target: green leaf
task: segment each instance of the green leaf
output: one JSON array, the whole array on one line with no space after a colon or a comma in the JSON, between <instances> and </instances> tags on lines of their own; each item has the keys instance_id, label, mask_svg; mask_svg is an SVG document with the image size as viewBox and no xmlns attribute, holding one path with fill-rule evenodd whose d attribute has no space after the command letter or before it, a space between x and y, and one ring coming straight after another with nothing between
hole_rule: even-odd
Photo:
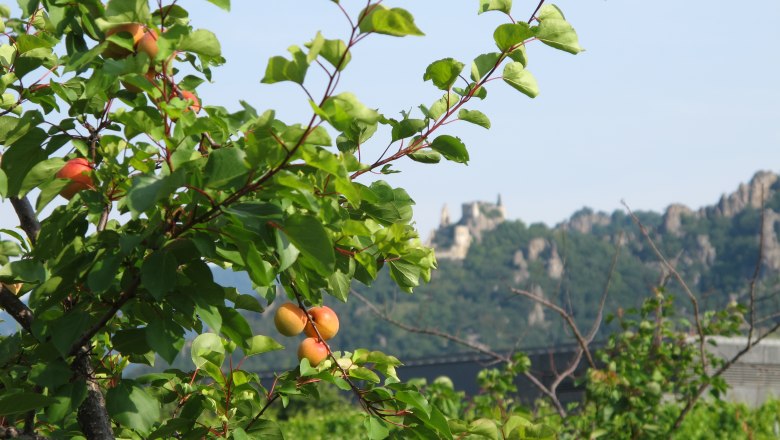
<instances>
[{"instance_id":1,"label":"green leaf","mask_svg":"<svg viewBox=\"0 0 780 440\"><path fill-rule=\"evenodd\" d=\"M449 92L431 105L430 109L425 108L424 106L420 106L421 110L426 117L436 120L443 115L458 102L459 102L460 98L456 93Z\"/></svg>"},{"instance_id":2,"label":"green leaf","mask_svg":"<svg viewBox=\"0 0 780 440\"><path fill-rule=\"evenodd\" d=\"M499 440L499 431L495 421L485 418L480 418L469 424L468 432L471 434L492 440Z\"/></svg>"},{"instance_id":3,"label":"green leaf","mask_svg":"<svg viewBox=\"0 0 780 440\"><path fill-rule=\"evenodd\" d=\"M400 391L395 394L396 400L406 403L412 408L416 410L425 414L426 418L430 418L431 407L429 403L422 394L416 391L405 391Z\"/></svg>"},{"instance_id":4,"label":"green leaf","mask_svg":"<svg viewBox=\"0 0 780 440\"><path fill-rule=\"evenodd\" d=\"M449 90L457 80L460 73L463 70L464 64L452 58L447 58L435 61L428 66L423 77L424 81L431 80L435 86L442 90Z\"/></svg>"},{"instance_id":5,"label":"green leaf","mask_svg":"<svg viewBox=\"0 0 780 440\"><path fill-rule=\"evenodd\" d=\"M473 110L461 109L458 114L458 118L464 121L470 122L483 127L489 129L491 125L489 118L483 113L477 110Z\"/></svg>"},{"instance_id":6,"label":"green leaf","mask_svg":"<svg viewBox=\"0 0 780 440\"><path fill-rule=\"evenodd\" d=\"M388 263L391 277L404 291L411 292L413 288L419 286L419 279L422 274L422 269L417 265L404 260L393 260Z\"/></svg>"},{"instance_id":7,"label":"green leaf","mask_svg":"<svg viewBox=\"0 0 780 440\"><path fill-rule=\"evenodd\" d=\"M111 339L112 344L114 349L125 355L129 355L133 354L140 355L144 354L150 351L151 349L147 342L146 331L142 328L134 328L130 329L118 330Z\"/></svg>"},{"instance_id":8,"label":"green leaf","mask_svg":"<svg viewBox=\"0 0 780 440\"><path fill-rule=\"evenodd\" d=\"M520 44L526 40L535 36L528 24L523 22L518 23L507 23L498 26L494 32L494 39L499 49L504 53L514 46Z\"/></svg>"},{"instance_id":9,"label":"green leaf","mask_svg":"<svg viewBox=\"0 0 780 440\"><path fill-rule=\"evenodd\" d=\"M371 183L370 187L363 189L368 193L365 197L360 207L364 212L375 220L384 225L391 225L397 223L407 223L411 221L412 217L412 206L414 202L405 190L401 188L392 188L387 182L381 181Z\"/></svg>"},{"instance_id":10,"label":"green leaf","mask_svg":"<svg viewBox=\"0 0 780 440\"><path fill-rule=\"evenodd\" d=\"M39 386L54 389L69 382L72 371L67 363L60 359L55 359L44 363L38 363L33 365L30 371L29 379Z\"/></svg>"},{"instance_id":11,"label":"green leaf","mask_svg":"<svg viewBox=\"0 0 780 440\"><path fill-rule=\"evenodd\" d=\"M26 176L35 165L47 158L47 153L40 147L44 142L47 137L46 133L41 129L36 127L17 137L17 133L21 130L25 130L24 121L19 121L12 132L8 134L8 139L4 145L10 147L3 154L1 167L6 176L7 185L6 196L16 196L18 195ZM34 124L38 121L30 121ZM1 132L4 127L0 127Z\"/></svg>"},{"instance_id":12,"label":"green leaf","mask_svg":"<svg viewBox=\"0 0 780 440\"><path fill-rule=\"evenodd\" d=\"M471 77L473 81L478 81L487 75L498 63L501 58L501 54L493 52L480 55L474 59L471 69Z\"/></svg>"},{"instance_id":13,"label":"green leaf","mask_svg":"<svg viewBox=\"0 0 780 440\"><path fill-rule=\"evenodd\" d=\"M225 186L235 179L247 174L249 170L248 164L245 162L246 154L244 151L237 148L221 148L209 154L205 169L206 186L213 188L220 188Z\"/></svg>"},{"instance_id":14,"label":"green leaf","mask_svg":"<svg viewBox=\"0 0 780 440\"><path fill-rule=\"evenodd\" d=\"M519 62L513 62L506 65L503 74L503 78L506 83L526 95L532 98L536 97L539 93L537 81L532 74L524 68L523 64Z\"/></svg>"},{"instance_id":15,"label":"green leaf","mask_svg":"<svg viewBox=\"0 0 780 440\"><path fill-rule=\"evenodd\" d=\"M381 380L377 374L371 370L365 367L357 366L352 366L348 371L349 376L355 379L368 381L374 383L379 383Z\"/></svg>"},{"instance_id":16,"label":"green leaf","mask_svg":"<svg viewBox=\"0 0 780 440\"><path fill-rule=\"evenodd\" d=\"M225 349L221 338L217 335L213 333L205 333L198 336L193 340L191 350L191 358L196 368L200 368L208 363L220 368L225 358Z\"/></svg>"},{"instance_id":17,"label":"green leaf","mask_svg":"<svg viewBox=\"0 0 780 440\"><path fill-rule=\"evenodd\" d=\"M65 165L65 161L60 158L51 158L37 163L31 169L25 177L19 190L19 197L23 197L27 192L45 182L53 179L55 174Z\"/></svg>"},{"instance_id":18,"label":"green leaf","mask_svg":"<svg viewBox=\"0 0 780 440\"><path fill-rule=\"evenodd\" d=\"M74 413L86 396L87 392L86 387L83 381L77 381L65 385L57 389L55 394L51 395L55 401L46 408L46 417L48 423L58 423L68 415Z\"/></svg>"},{"instance_id":19,"label":"green leaf","mask_svg":"<svg viewBox=\"0 0 780 440\"><path fill-rule=\"evenodd\" d=\"M222 318L222 322L221 333L228 337L232 342L246 349L247 342L252 338L252 331L247 321L239 312L232 308L226 307L219 307L219 311Z\"/></svg>"},{"instance_id":20,"label":"green leaf","mask_svg":"<svg viewBox=\"0 0 780 440\"><path fill-rule=\"evenodd\" d=\"M291 46L288 50L292 55L292 61L280 56L275 56L269 59L266 69L265 75L261 81L262 83L271 84L284 81L291 81L302 85L309 66L307 55L297 46Z\"/></svg>"},{"instance_id":21,"label":"green leaf","mask_svg":"<svg viewBox=\"0 0 780 440\"><path fill-rule=\"evenodd\" d=\"M428 149L422 149L408 155L409 158L417 162L428 164L433 164L441 162L441 154L435 151Z\"/></svg>"},{"instance_id":22,"label":"green leaf","mask_svg":"<svg viewBox=\"0 0 780 440\"><path fill-rule=\"evenodd\" d=\"M322 39L319 49L318 55L322 56L329 63L340 71L344 69L351 60L351 53L347 51L347 44L342 40L336 40ZM313 48L314 41L306 44L307 48ZM322 38L321 34L318 32L315 41Z\"/></svg>"},{"instance_id":23,"label":"green leaf","mask_svg":"<svg viewBox=\"0 0 780 440\"><path fill-rule=\"evenodd\" d=\"M184 175L178 171L170 175L162 177L152 175L140 175L133 177L131 187L128 191L126 198L128 207L136 214L148 211L160 200L166 198L177 189L184 185Z\"/></svg>"},{"instance_id":24,"label":"green leaf","mask_svg":"<svg viewBox=\"0 0 780 440\"><path fill-rule=\"evenodd\" d=\"M285 440L279 425L275 421L266 419L260 419L247 430L247 434L249 434L251 439L255 440Z\"/></svg>"},{"instance_id":25,"label":"green leaf","mask_svg":"<svg viewBox=\"0 0 780 440\"><path fill-rule=\"evenodd\" d=\"M262 254L258 251L253 243L250 242L243 246L242 252L247 272L254 283L258 286L268 286L272 284L276 275L274 268L269 262L264 260Z\"/></svg>"},{"instance_id":26,"label":"green leaf","mask_svg":"<svg viewBox=\"0 0 780 440\"><path fill-rule=\"evenodd\" d=\"M381 440L387 438L389 434L389 430L378 418L367 415L363 423L364 427L368 440Z\"/></svg>"},{"instance_id":27,"label":"green leaf","mask_svg":"<svg viewBox=\"0 0 780 440\"><path fill-rule=\"evenodd\" d=\"M289 239L302 254L304 257L308 258L317 272L322 275L327 276L333 272L335 265L335 254L332 241L327 231L319 220L314 217L297 214L290 217L285 221L283 231Z\"/></svg>"},{"instance_id":28,"label":"green leaf","mask_svg":"<svg viewBox=\"0 0 780 440\"><path fill-rule=\"evenodd\" d=\"M469 155L465 145L461 141L459 138L448 135L441 135L435 139L430 143L430 147L434 150L442 154L447 160L466 164L469 159Z\"/></svg>"},{"instance_id":29,"label":"green leaf","mask_svg":"<svg viewBox=\"0 0 780 440\"><path fill-rule=\"evenodd\" d=\"M368 10L368 14L359 21L359 28L362 33L374 32L375 33L400 37L410 35L421 36L425 34L415 25L413 16L407 11L401 8L394 8L390 9L380 4L375 3L368 6L361 14L361 17Z\"/></svg>"},{"instance_id":30,"label":"green leaf","mask_svg":"<svg viewBox=\"0 0 780 440\"><path fill-rule=\"evenodd\" d=\"M328 278L328 282L332 295L343 302L347 301L350 291L350 287L351 281L350 277L342 272L337 270Z\"/></svg>"},{"instance_id":31,"label":"green leaf","mask_svg":"<svg viewBox=\"0 0 780 440\"><path fill-rule=\"evenodd\" d=\"M0 281L8 283L20 282L31 283L36 283L43 282L46 277L46 271L42 264L38 261L30 259L10 261L0 269Z\"/></svg>"},{"instance_id":32,"label":"green leaf","mask_svg":"<svg viewBox=\"0 0 780 440\"><path fill-rule=\"evenodd\" d=\"M447 419L441 412L441 411L434 406L431 406L431 414L429 419L422 418L425 424L426 425L434 429L442 434L447 438L451 438L452 436Z\"/></svg>"},{"instance_id":33,"label":"green leaf","mask_svg":"<svg viewBox=\"0 0 780 440\"><path fill-rule=\"evenodd\" d=\"M146 288L155 299L160 300L176 285L176 274L178 265L176 259L168 252L160 250L153 253L143 262L141 269L141 278L142 286Z\"/></svg>"},{"instance_id":34,"label":"green leaf","mask_svg":"<svg viewBox=\"0 0 780 440\"><path fill-rule=\"evenodd\" d=\"M177 48L178 50L185 51L208 57L217 57L221 56L221 49L220 44L215 35L210 31L202 29L198 29L184 37L179 44Z\"/></svg>"},{"instance_id":35,"label":"green leaf","mask_svg":"<svg viewBox=\"0 0 780 440\"><path fill-rule=\"evenodd\" d=\"M160 402L134 381L126 378L119 382L117 386L108 390L106 394L106 408L110 416L121 425L128 427L142 434L148 434L161 417L161 411Z\"/></svg>"},{"instance_id":36,"label":"green leaf","mask_svg":"<svg viewBox=\"0 0 780 440\"><path fill-rule=\"evenodd\" d=\"M278 350L284 349L284 347L272 338L267 336L257 335L249 339L246 343L246 347L243 351L247 357Z\"/></svg>"},{"instance_id":37,"label":"green leaf","mask_svg":"<svg viewBox=\"0 0 780 440\"><path fill-rule=\"evenodd\" d=\"M512 0L480 0L480 4L478 12L480 14L489 11L495 10L510 14L511 9L512 5Z\"/></svg>"},{"instance_id":38,"label":"green leaf","mask_svg":"<svg viewBox=\"0 0 780 440\"><path fill-rule=\"evenodd\" d=\"M105 16L113 23L126 23L133 22L144 23L150 20L150 12L147 0L110 0L106 6Z\"/></svg>"},{"instance_id":39,"label":"green leaf","mask_svg":"<svg viewBox=\"0 0 780 440\"><path fill-rule=\"evenodd\" d=\"M345 92L338 95L328 98L323 104L321 108L323 115L332 126L338 130L344 132L350 132L352 128L352 124L357 121L366 124L376 124L379 119L379 114L376 110L370 109L360 102L353 93Z\"/></svg>"},{"instance_id":40,"label":"green leaf","mask_svg":"<svg viewBox=\"0 0 780 440\"><path fill-rule=\"evenodd\" d=\"M213 4L221 8L226 11L230 11L230 0L206 0Z\"/></svg>"},{"instance_id":41,"label":"green leaf","mask_svg":"<svg viewBox=\"0 0 780 440\"><path fill-rule=\"evenodd\" d=\"M113 283L116 277L119 272L119 268L122 261L121 255L115 254L104 255L98 259L90 270L87 280L87 284L92 291L97 293L106 291Z\"/></svg>"},{"instance_id":42,"label":"green leaf","mask_svg":"<svg viewBox=\"0 0 780 440\"><path fill-rule=\"evenodd\" d=\"M553 5L546 5L541 9L539 19L539 24L535 29L535 36L545 44L554 48L573 54L577 54L583 50L580 46L578 41L578 37L573 27L565 20L557 7Z\"/></svg>"},{"instance_id":43,"label":"green leaf","mask_svg":"<svg viewBox=\"0 0 780 440\"><path fill-rule=\"evenodd\" d=\"M262 313L264 310L259 301L257 297L247 294L239 294L234 302L235 308L240 309L252 311L258 313Z\"/></svg>"},{"instance_id":44,"label":"green leaf","mask_svg":"<svg viewBox=\"0 0 780 440\"><path fill-rule=\"evenodd\" d=\"M36 410L44 407L54 402L55 399L35 393L15 392L9 392L9 390L4 390L3 396L0 396L0 416L19 414L32 410Z\"/></svg>"},{"instance_id":45,"label":"green leaf","mask_svg":"<svg viewBox=\"0 0 780 440\"><path fill-rule=\"evenodd\" d=\"M391 136L391 141L394 142L398 140L410 137L426 128L427 122L422 119L404 119L396 123L391 122L393 125Z\"/></svg>"},{"instance_id":46,"label":"green leaf","mask_svg":"<svg viewBox=\"0 0 780 440\"><path fill-rule=\"evenodd\" d=\"M0 197L4 198L7 197L8 187L8 181L7 177L5 173L1 168L0 171Z\"/></svg>"},{"instance_id":47,"label":"green leaf","mask_svg":"<svg viewBox=\"0 0 780 440\"><path fill-rule=\"evenodd\" d=\"M169 364L173 364L176 357L180 352L185 342L183 337L184 332L181 326L170 320L161 318L153 321L148 324L145 330L145 335L148 345Z\"/></svg>"}]
</instances>

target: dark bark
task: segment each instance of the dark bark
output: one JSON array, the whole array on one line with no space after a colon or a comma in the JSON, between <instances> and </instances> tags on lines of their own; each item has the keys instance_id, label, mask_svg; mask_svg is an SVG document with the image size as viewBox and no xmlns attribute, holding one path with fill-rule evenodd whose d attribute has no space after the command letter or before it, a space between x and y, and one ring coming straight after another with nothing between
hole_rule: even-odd
<instances>
[{"instance_id":1,"label":"dark bark","mask_svg":"<svg viewBox=\"0 0 780 440\"><path fill-rule=\"evenodd\" d=\"M30 332L33 319L33 313L17 296L4 286L0 290L0 308L4 309L10 315L27 331Z\"/></svg>"},{"instance_id":2,"label":"dark bark","mask_svg":"<svg viewBox=\"0 0 780 440\"><path fill-rule=\"evenodd\" d=\"M94 370L90 362L89 353L90 342L86 341L78 352L71 366L75 373L86 381L87 387L87 396L78 409L77 418L80 427L85 437L90 440L115 439L107 411L105 399L99 385L94 377ZM8 312L26 331L30 332L34 317L32 311L15 295L4 286L0 291L0 306ZM11 197L11 202L19 219L21 227L25 232L30 242L34 245L41 227L34 210L27 198L21 198ZM26 437L31 439L40 437L33 434Z\"/></svg>"},{"instance_id":3,"label":"dark bark","mask_svg":"<svg viewBox=\"0 0 780 440\"><path fill-rule=\"evenodd\" d=\"M78 375L86 380L87 390L87 396L78 409L77 414L78 423L84 435L90 440L95 440L114 439L110 418L107 412L105 399L99 385L94 377L94 371L89 358L89 350L84 346L81 351L77 354L72 366L73 369Z\"/></svg>"},{"instance_id":4,"label":"dark bark","mask_svg":"<svg viewBox=\"0 0 780 440\"><path fill-rule=\"evenodd\" d=\"M34 210L32 206L26 197L20 198L14 197L10 197L10 200L19 219L21 228L24 230L31 243L35 244L39 232L41 227Z\"/></svg>"}]
</instances>

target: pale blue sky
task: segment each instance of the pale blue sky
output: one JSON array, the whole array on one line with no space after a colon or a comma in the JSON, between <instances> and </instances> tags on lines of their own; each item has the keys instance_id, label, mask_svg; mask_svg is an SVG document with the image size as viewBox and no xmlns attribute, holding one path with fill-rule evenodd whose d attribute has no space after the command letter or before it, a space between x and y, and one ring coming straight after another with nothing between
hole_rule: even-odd
<instances>
[{"instance_id":1,"label":"pale blue sky","mask_svg":"<svg viewBox=\"0 0 780 440\"><path fill-rule=\"evenodd\" d=\"M471 164L422 165L406 160L397 167L405 172L390 177L391 183L406 187L416 201L415 216L423 238L437 225L441 206L446 202L457 219L462 201L493 200L501 192L510 217L556 224L584 205L600 210L618 210L622 198L635 209L661 209L673 201L695 207L716 202L721 193L731 191L760 169L777 170L780 159L780 98L778 48L780 41L780 1L764 0L746 3L694 0L678 1L562 0L557 3L575 27L587 52L573 56L536 43L529 46L530 66L540 85L541 95L532 101L499 81L489 84L488 99L474 106L489 115L494 126L490 131L463 123L449 124L443 132L461 137L470 148ZM181 2L190 10L195 26L213 30L221 40L227 64L215 71L214 84L204 84L198 91L205 104L236 108L240 98L262 110L273 107L286 123L308 120L310 109L301 90L290 84L270 85L259 84L269 56L284 54L287 45L305 43L320 29L327 38L347 38L347 24L334 4L326 0L289 0L282 2L235 0L229 14L203 0ZM386 5L410 9L426 36L400 39L377 35L360 42L340 83L340 91L353 91L368 105L390 116L436 99L440 93L421 79L428 62L450 56L468 64L477 55L494 50L491 31L505 19L499 12L476 16L477 0L384 1ZM524 20L537 2L533 0L515 1L513 15ZM387 145L384 139L366 146L364 158L376 154ZM10 206L4 203L0 223L9 226ZM364 1L341 1L349 10L357 11ZM310 90L319 95L315 69Z\"/></svg>"}]
</instances>

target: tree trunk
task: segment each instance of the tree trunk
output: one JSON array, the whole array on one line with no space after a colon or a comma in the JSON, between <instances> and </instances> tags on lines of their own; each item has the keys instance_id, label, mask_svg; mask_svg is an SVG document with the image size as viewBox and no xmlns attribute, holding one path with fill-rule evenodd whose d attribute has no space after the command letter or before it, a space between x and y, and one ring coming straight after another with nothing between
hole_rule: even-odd
<instances>
[{"instance_id":1,"label":"tree trunk","mask_svg":"<svg viewBox=\"0 0 780 440\"><path fill-rule=\"evenodd\" d=\"M73 369L78 375L86 380L87 388L87 396L78 409L77 414L77 418L80 428L87 439L94 440L115 439L111 425L111 421L107 412L105 399L96 380L94 378L94 371L89 358L89 351L87 347L83 347L81 351L77 354L73 364Z\"/></svg>"}]
</instances>

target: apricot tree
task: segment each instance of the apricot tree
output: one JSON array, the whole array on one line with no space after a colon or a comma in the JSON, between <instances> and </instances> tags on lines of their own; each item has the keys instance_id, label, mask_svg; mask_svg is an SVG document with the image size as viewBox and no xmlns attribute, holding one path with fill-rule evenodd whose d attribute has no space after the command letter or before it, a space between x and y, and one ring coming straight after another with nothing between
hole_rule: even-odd
<instances>
[{"instance_id":1,"label":"apricot tree","mask_svg":"<svg viewBox=\"0 0 780 440\"><path fill-rule=\"evenodd\" d=\"M216 35L190 23L187 10L177 2L138 0L20 0L21 16L12 18L10 8L1 7L3 38L0 48L0 146L0 196L11 201L22 230L0 230L0 305L21 325L18 333L0 339L0 425L28 436L107 438L280 438L281 432L265 410L293 395L316 397L318 383L329 382L355 395L366 413L367 438L413 435L424 438L460 438L501 429L508 438L532 438L531 425L488 420L469 425L449 420L412 385L399 381L395 369L400 360L371 348L328 346L310 315L308 335L327 348L326 358L313 367L305 357L294 370L279 373L272 386L263 388L256 374L241 369L241 358L270 355L281 346L272 335L254 335L242 313L264 313L261 297L272 303L279 287L303 311L331 300L348 301L351 282L370 284L384 267L406 292L428 279L436 264L432 250L423 245L411 224L413 202L406 191L379 180L365 181L365 173L391 173L394 162L406 158L425 164L447 160L464 163L470 158L464 142L445 132L446 123L457 120L489 127L488 116L467 106L471 100L486 98L487 81L500 78L510 87L488 84L500 94L513 88L532 98L538 93L536 80L528 70L525 46L533 40L574 54L580 51L575 32L557 7L539 2L523 22L511 16L511 0L478 0L478 12L497 11L508 18L494 32L495 46L466 65L449 57L420 68L423 78L442 92L441 98L394 118L364 104L352 93L340 90L339 78L351 61L353 47L378 35L398 37L423 35L409 12L374 0L353 11L334 0L346 19L346 39L316 34L307 42L269 60L262 82L304 84L311 75L324 75L324 89L310 92L311 117L301 122L284 122L271 110L260 112L246 102L235 112L200 101L195 92L212 80L212 68L224 63ZM210 265L248 272L258 295L241 294L214 282ZM192 371L168 370L132 379L122 376L128 366L174 360L188 351L193 365ZM70 177L57 172L70 160L88 163L91 170ZM66 200L73 178L91 182ZM385 127L390 139L374 140L379 126ZM208 0L228 11L230 0ZM189 344L185 334L198 334Z\"/></svg>"}]
</instances>

